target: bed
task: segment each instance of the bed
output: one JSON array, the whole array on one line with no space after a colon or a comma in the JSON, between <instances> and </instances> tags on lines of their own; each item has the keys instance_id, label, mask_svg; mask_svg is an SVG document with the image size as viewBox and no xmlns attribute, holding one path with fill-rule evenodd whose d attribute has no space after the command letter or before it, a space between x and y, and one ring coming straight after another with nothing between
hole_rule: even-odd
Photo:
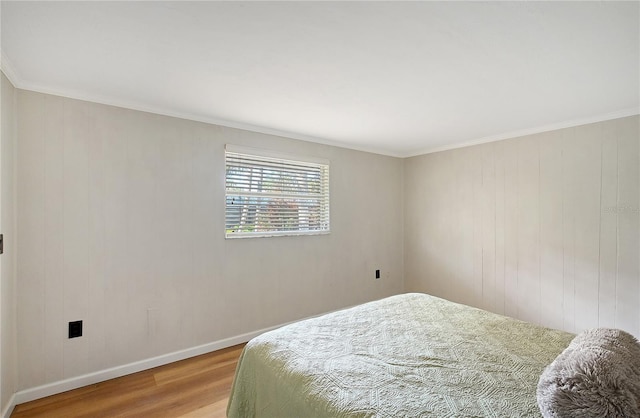
<instances>
[{"instance_id":1,"label":"bed","mask_svg":"<svg viewBox=\"0 0 640 418\"><path fill-rule=\"evenodd\" d=\"M227 410L228 418L272 417L277 418L328 417L541 417L536 401L536 386L542 371L572 342L573 334L542 327L424 294L411 293L391 297L292 324L256 337L247 344L240 358Z\"/></svg>"}]
</instances>

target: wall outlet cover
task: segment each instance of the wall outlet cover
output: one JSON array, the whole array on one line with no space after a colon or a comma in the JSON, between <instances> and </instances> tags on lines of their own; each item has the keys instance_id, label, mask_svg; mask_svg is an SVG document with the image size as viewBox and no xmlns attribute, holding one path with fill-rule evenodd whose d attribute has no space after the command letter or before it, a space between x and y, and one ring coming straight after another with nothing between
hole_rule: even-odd
<instances>
[{"instance_id":1,"label":"wall outlet cover","mask_svg":"<svg viewBox=\"0 0 640 418\"><path fill-rule=\"evenodd\" d=\"M79 321L75 321L69 322L68 333L68 338L75 338L80 337L82 336L83 328L83 321L81 320Z\"/></svg>"}]
</instances>

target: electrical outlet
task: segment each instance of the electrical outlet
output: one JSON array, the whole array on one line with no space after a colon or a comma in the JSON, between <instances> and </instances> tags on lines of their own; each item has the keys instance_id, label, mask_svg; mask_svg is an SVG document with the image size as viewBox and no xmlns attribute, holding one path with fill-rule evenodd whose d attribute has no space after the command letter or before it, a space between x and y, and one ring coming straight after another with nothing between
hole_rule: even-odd
<instances>
[{"instance_id":1,"label":"electrical outlet","mask_svg":"<svg viewBox=\"0 0 640 418\"><path fill-rule=\"evenodd\" d=\"M68 327L68 337L69 339L74 338L81 337L83 332L83 321L81 320L79 321L75 321L69 322Z\"/></svg>"},{"instance_id":2,"label":"electrical outlet","mask_svg":"<svg viewBox=\"0 0 640 418\"><path fill-rule=\"evenodd\" d=\"M380 271L381 270L377 269L375 271L375 277L376 279L380 279L381 275L380 277Z\"/></svg>"}]
</instances>

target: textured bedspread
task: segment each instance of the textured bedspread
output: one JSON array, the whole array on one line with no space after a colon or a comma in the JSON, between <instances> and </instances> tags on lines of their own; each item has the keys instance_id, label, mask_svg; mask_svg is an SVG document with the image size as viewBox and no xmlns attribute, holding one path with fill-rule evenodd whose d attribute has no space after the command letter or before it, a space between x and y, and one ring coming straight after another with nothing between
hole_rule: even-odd
<instances>
[{"instance_id":1,"label":"textured bedspread","mask_svg":"<svg viewBox=\"0 0 640 418\"><path fill-rule=\"evenodd\" d=\"M541 417L536 402L536 387L541 371L571 342L572 334L544 328L423 294L404 294L289 325L261 335L248 343L240 359L228 408L228 418L272 417L276 418L347 417Z\"/></svg>"}]
</instances>

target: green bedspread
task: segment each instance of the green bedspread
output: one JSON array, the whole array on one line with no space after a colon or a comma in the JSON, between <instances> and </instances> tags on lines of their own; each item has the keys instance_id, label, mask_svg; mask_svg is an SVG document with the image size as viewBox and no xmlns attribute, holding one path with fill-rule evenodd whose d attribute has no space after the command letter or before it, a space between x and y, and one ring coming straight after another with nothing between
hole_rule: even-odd
<instances>
[{"instance_id":1,"label":"green bedspread","mask_svg":"<svg viewBox=\"0 0 640 418\"><path fill-rule=\"evenodd\" d=\"M403 294L292 324L259 336L248 343L240 359L227 412L229 418L273 417L277 418L354 417L541 417L536 401L536 387L541 371L571 342L572 334L545 328L423 294Z\"/></svg>"}]
</instances>

